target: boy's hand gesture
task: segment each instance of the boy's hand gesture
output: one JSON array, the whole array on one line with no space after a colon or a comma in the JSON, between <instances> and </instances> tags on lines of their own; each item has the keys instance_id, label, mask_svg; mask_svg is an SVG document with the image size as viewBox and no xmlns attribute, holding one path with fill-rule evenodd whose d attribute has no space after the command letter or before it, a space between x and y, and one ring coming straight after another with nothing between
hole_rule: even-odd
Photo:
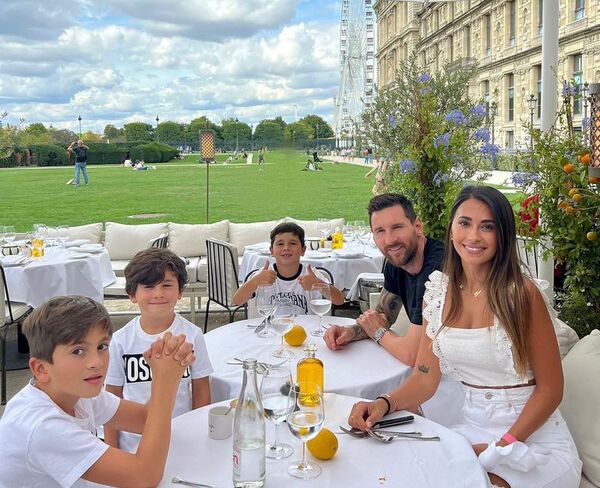
<instances>
[{"instance_id":1,"label":"boy's hand gesture","mask_svg":"<svg viewBox=\"0 0 600 488\"><path fill-rule=\"evenodd\" d=\"M321 283L325 283L316 276L313 269L309 263L307 270L307 274L299 278L298 281L302 288L307 291L311 289L314 284Z\"/></svg>"},{"instance_id":2,"label":"boy's hand gesture","mask_svg":"<svg viewBox=\"0 0 600 488\"><path fill-rule=\"evenodd\" d=\"M163 337L155 341L152 345L149 350L144 353L144 358L151 368L153 380L163 377L166 379L179 379L187 367L195 361L195 357L192 344L186 341L185 335L181 335L173 336L170 332L166 332Z\"/></svg>"},{"instance_id":3,"label":"boy's hand gesture","mask_svg":"<svg viewBox=\"0 0 600 488\"><path fill-rule=\"evenodd\" d=\"M269 269L270 264L267 258L263 267L258 274L254 275L253 281L257 287L260 285L272 285L276 282L277 274L274 270Z\"/></svg>"}]
</instances>

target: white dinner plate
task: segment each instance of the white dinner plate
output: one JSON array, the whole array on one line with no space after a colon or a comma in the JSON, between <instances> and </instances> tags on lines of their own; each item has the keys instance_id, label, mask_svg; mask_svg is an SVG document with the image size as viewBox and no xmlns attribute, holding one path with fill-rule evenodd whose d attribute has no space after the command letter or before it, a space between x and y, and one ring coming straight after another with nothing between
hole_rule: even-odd
<instances>
[{"instance_id":1,"label":"white dinner plate","mask_svg":"<svg viewBox=\"0 0 600 488\"><path fill-rule=\"evenodd\" d=\"M68 248L73 247L82 246L89 243L91 241L88 239L74 239L76 240L66 241L64 245Z\"/></svg>"},{"instance_id":2,"label":"white dinner plate","mask_svg":"<svg viewBox=\"0 0 600 488\"><path fill-rule=\"evenodd\" d=\"M93 254L86 252L81 252L73 250L69 250L69 253L66 255L71 259L84 259L91 256Z\"/></svg>"},{"instance_id":3,"label":"white dinner plate","mask_svg":"<svg viewBox=\"0 0 600 488\"><path fill-rule=\"evenodd\" d=\"M352 318L345 317L329 316L323 316L323 321L325 326L333 324L341 326L351 326L355 324L356 320Z\"/></svg>"},{"instance_id":4,"label":"white dinner plate","mask_svg":"<svg viewBox=\"0 0 600 488\"><path fill-rule=\"evenodd\" d=\"M71 250L74 250L78 252L85 251L83 252L94 253L99 253L103 252L104 248L101 244L85 244L75 248L71 248Z\"/></svg>"},{"instance_id":5,"label":"white dinner plate","mask_svg":"<svg viewBox=\"0 0 600 488\"><path fill-rule=\"evenodd\" d=\"M7 256L0 256L0 262L3 267L9 267L22 266L29 263L32 259L22 255L9 255Z\"/></svg>"},{"instance_id":6,"label":"white dinner plate","mask_svg":"<svg viewBox=\"0 0 600 488\"><path fill-rule=\"evenodd\" d=\"M304 257L306 258L313 259L325 259L330 257L330 252L325 252L317 250L307 250L305 253Z\"/></svg>"},{"instance_id":7,"label":"white dinner plate","mask_svg":"<svg viewBox=\"0 0 600 488\"><path fill-rule=\"evenodd\" d=\"M332 252L332 256L334 257L348 259L352 259L364 257L364 254L361 252L353 251L337 250Z\"/></svg>"}]
</instances>

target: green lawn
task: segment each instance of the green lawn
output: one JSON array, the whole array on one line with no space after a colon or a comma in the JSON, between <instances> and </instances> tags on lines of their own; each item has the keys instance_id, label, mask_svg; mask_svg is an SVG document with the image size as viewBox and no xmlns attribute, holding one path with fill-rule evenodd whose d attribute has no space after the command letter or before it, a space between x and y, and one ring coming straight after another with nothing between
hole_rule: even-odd
<instances>
[{"instance_id":1,"label":"green lawn","mask_svg":"<svg viewBox=\"0 0 600 488\"><path fill-rule=\"evenodd\" d=\"M155 171L137 171L119 166L88 166L90 186L77 188L64 183L73 176L73 167L53 168L20 168L0 169L0 225L14 225L18 231L29 231L33 223L76 225L102 221L112 221L132 224L171 221L182 223L204 223L206 214L206 165L196 163L197 156L188 156L185 160L156 165ZM300 153L279 151L266 154L264 171L260 173L257 164L210 165L210 222L226 219L236 222L247 222L277 219L286 216L307 219L343 217L347 219L365 219L372 181L363 177L367 169L358 165L324 163L322 172L302 171L307 157ZM169 215L155 218L131 219L130 214L164 213Z\"/></svg>"}]
</instances>

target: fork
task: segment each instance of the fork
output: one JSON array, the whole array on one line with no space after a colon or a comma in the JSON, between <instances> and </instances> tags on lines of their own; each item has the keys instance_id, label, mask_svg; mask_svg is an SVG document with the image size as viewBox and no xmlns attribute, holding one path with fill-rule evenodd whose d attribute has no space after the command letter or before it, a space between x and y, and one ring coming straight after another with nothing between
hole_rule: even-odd
<instances>
[{"instance_id":1,"label":"fork","mask_svg":"<svg viewBox=\"0 0 600 488\"><path fill-rule=\"evenodd\" d=\"M369 436L378 441L384 443L389 443L393 440L397 438L411 439L415 440L428 441L441 441L439 436L426 437L410 435L398 434L388 435L375 431L370 430L366 432Z\"/></svg>"},{"instance_id":2,"label":"fork","mask_svg":"<svg viewBox=\"0 0 600 488\"><path fill-rule=\"evenodd\" d=\"M174 484L181 484L194 487L203 488L214 488L214 486L212 485L204 484L185 480L176 476L172 478L171 482Z\"/></svg>"}]
</instances>

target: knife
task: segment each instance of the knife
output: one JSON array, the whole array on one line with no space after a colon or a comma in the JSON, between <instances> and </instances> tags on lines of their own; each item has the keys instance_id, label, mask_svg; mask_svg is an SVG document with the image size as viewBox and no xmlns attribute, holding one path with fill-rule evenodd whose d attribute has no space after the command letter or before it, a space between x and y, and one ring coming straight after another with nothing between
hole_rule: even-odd
<instances>
[{"instance_id":1,"label":"knife","mask_svg":"<svg viewBox=\"0 0 600 488\"><path fill-rule=\"evenodd\" d=\"M373 426L375 428L383 428L411 423L415 420L413 415L403 416L404 417L393 418L376 422Z\"/></svg>"}]
</instances>

